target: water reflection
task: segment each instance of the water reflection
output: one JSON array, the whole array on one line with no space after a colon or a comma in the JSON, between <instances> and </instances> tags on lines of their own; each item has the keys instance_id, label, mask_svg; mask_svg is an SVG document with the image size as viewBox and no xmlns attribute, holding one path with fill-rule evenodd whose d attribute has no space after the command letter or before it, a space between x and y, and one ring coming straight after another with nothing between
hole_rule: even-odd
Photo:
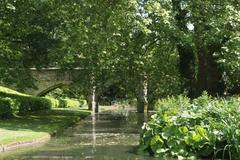
<instances>
[{"instance_id":1,"label":"water reflection","mask_svg":"<svg viewBox=\"0 0 240 160\"><path fill-rule=\"evenodd\" d=\"M147 116L143 114L138 114L134 112L115 113L100 113L94 114L90 116L86 119L74 127L69 128L61 135L59 135L51 140L50 142L42 147L37 148L33 148L26 150L20 150L16 152L6 153L0 155L0 159L43 159L85 159L108 160L135 160L133 159L140 160L153 159L150 157L144 157L137 155L135 151L139 141L139 132L143 123Z\"/></svg>"},{"instance_id":2,"label":"water reflection","mask_svg":"<svg viewBox=\"0 0 240 160\"><path fill-rule=\"evenodd\" d=\"M92 114L92 142L93 146L92 153L93 153L93 155L96 150L96 117L98 114L97 112L96 114Z\"/></svg>"}]
</instances>

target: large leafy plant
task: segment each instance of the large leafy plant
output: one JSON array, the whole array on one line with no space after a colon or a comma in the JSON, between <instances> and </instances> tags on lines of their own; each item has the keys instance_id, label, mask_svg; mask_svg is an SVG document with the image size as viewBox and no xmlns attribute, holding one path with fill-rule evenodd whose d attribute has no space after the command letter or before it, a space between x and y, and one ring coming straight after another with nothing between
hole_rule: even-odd
<instances>
[{"instance_id":1,"label":"large leafy plant","mask_svg":"<svg viewBox=\"0 0 240 160\"><path fill-rule=\"evenodd\" d=\"M240 131L239 127L240 123L239 111L240 102L238 98L218 99L209 97L206 93L197 99L191 101L191 100L183 96L169 98L167 99L161 100L156 104L159 106L157 114L153 115L149 121L143 125L141 134L140 147L140 152L147 152L157 157L174 157L180 159L210 158L237 159L240 155Z\"/></svg>"}]
</instances>

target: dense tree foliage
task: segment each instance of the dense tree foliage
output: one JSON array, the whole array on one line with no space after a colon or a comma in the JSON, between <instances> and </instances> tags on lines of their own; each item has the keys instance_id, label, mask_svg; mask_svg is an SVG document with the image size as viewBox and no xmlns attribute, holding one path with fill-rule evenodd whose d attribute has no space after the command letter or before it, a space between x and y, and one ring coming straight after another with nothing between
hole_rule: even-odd
<instances>
[{"instance_id":1,"label":"dense tree foliage","mask_svg":"<svg viewBox=\"0 0 240 160\"><path fill-rule=\"evenodd\" d=\"M199 96L203 90L207 90L211 95L223 94L229 86L240 79L237 77L238 71L236 71L238 49L237 38L239 33L238 29L239 25L239 3L236 1L191 1L180 0L164 1L151 0L146 2L145 7L150 19L153 21L152 30L159 33L158 35L162 35L161 33L165 34L169 40L177 49L179 56L179 70L182 77L185 82L184 88L187 88L190 96ZM234 43L234 47L230 45Z\"/></svg>"},{"instance_id":2,"label":"dense tree foliage","mask_svg":"<svg viewBox=\"0 0 240 160\"><path fill-rule=\"evenodd\" d=\"M204 1L198 0L193 1L179 0L118 0L101 0L97 1L91 0L68 0L63 1L51 0L2 0L0 6L0 82L5 83L17 84L18 87L30 87L33 83L26 83L32 77L28 68L33 67L40 68L46 66L52 66L64 68L68 71L74 68L79 68L79 74L74 76L79 89L91 101L93 91L97 99L115 86L125 93L125 97L138 99L138 110L143 112L143 108L147 103L154 104L156 100L167 95L172 95L186 92L191 97L197 97L205 90L214 95L234 94L239 92L240 84L239 66L240 62L239 58L240 48L239 42L240 6L239 2L235 0Z\"/></svg>"},{"instance_id":3,"label":"dense tree foliage","mask_svg":"<svg viewBox=\"0 0 240 160\"><path fill-rule=\"evenodd\" d=\"M5 83L12 84L16 84L18 88L31 87L33 86L31 75L29 69L30 67L34 67L47 66L50 64L48 56L49 51L53 48L57 46L57 40L54 35L55 33L55 29L59 22L55 19L53 2L47 1L37 1L25 0L21 1L17 0L4 0L0 2L0 46L0 80Z\"/></svg>"}]
</instances>

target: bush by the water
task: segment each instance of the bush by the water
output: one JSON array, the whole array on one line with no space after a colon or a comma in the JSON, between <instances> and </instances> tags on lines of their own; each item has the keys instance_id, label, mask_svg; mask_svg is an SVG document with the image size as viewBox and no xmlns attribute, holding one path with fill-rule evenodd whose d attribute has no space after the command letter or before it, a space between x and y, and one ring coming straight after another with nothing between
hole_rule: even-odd
<instances>
[{"instance_id":1,"label":"bush by the water","mask_svg":"<svg viewBox=\"0 0 240 160\"><path fill-rule=\"evenodd\" d=\"M143 125L141 135L139 152L146 152L157 157L173 157L181 159L186 158L204 158L239 159L240 155L240 99L236 98L220 99L209 97L206 93L200 97L192 101L184 96L172 97L158 101L156 105L157 113L153 115L149 121Z\"/></svg>"},{"instance_id":2,"label":"bush by the water","mask_svg":"<svg viewBox=\"0 0 240 160\"><path fill-rule=\"evenodd\" d=\"M47 110L52 108L52 104L51 101L45 98L37 97L17 97L16 100L18 100L20 103L19 109L19 113L24 113L22 114L29 112L37 111L42 110Z\"/></svg>"},{"instance_id":3,"label":"bush by the water","mask_svg":"<svg viewBox=\"0 0 240 160\"><path fill-rule=\"evenodd\" d=\"M51 103L52 108L59 108L60 103L59 100L52 97L47 96L44 98L48 99Z\"/></svg>"},{"instance_id":4,"label":"bush by the water","mask_svg":"<svg viewBox=\"0 0 240 160\"><path fill-rule=\"evenodd\" d=\"M19 103L17 101L10 98L1 98L0 96L0 118L7 118L13 115L14 113L18 111Z\"/></svg>"},{"instance_id":5,"label":"bush by the water","mask_svg":"<svg viewBox=\"0 0 240 160\"><path fill-rule=\"evenodd\" d=\"M59 101L59 108L67 108L67 101L64 99L60 98L58 99Z\"/></svg>"},{"instance_id":6,"label":"bush by the water","mask_svg":"<svg viewBox=\"0 0 240 160\"><path fill-rule=\"evenodd\" d=\"M80 99L68 98L57 98L49 96L46 96L44 97L51 101L53 109L54 108L67 108L82 107L85 105L86 105L86 103L84 99Z\"/></svg>"},{"instance_id":7,"label":"bush by the water","mask_svg":"<svg viewBox=\"0 0 240 160\"><path fill-rule=\"evenodd\" d=\"M4 87L0 87L0 97L3 97L0 99L3 99L8 98L7 102L3 100L3 102L5 105L5 108L3 104L1 107L3 111L4 109L7 113L12 112L11 114L16 111L18 113L24 114L28 112L51 109L52 105L50 100L46 98L36 97L24 94L18 92ZM12 109L8 109L6 106L8 106ZM8 103L11 105L7 105L7 104ZM12 103L15 102L17 103Z\"/></svg>"},{"instance_id":8,"label":"bush by the water","mask_svg":"<svg viewBox=\"0 0 240 160\"><path fill-rule=\"evenodd\" d=\"M55 108L67 108L82 107L87 105L87 103L83 96L80 94L75 90L77 88L71 88L76 91L76 92L70 91L69 89L63 88L58 88L46 94L45 97L51 100L54 105Z\"/></svg>"}]
</instances>

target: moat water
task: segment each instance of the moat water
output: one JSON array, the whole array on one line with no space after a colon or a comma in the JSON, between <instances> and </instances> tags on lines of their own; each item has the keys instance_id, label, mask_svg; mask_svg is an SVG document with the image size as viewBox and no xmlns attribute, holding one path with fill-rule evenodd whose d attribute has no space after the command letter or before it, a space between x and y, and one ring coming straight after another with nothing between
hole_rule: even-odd
<instances>
[{"instance_id":1,"label":"moat water","mask_svg":"<svg viewBox=\"0 0 240 160\"><path fill-rule=\"evenodd\" d=\"M33 146L23 149L17 149L19 150L4 153L0 153L0 159L4 159L9 160L14 159L56 159L77 160L81 159L98 160L144 160L153 159L152 157L140 155L137 154L137 147L139 143L139 134L142 126L147 117L142 114L140 114L133 112L118 113L116 112L104 112L92 115L85 119L80 122L74 126L67 129L62 133L60 133L53 138L47 143L43 145Z\"/></svg>"}]
</instances>

